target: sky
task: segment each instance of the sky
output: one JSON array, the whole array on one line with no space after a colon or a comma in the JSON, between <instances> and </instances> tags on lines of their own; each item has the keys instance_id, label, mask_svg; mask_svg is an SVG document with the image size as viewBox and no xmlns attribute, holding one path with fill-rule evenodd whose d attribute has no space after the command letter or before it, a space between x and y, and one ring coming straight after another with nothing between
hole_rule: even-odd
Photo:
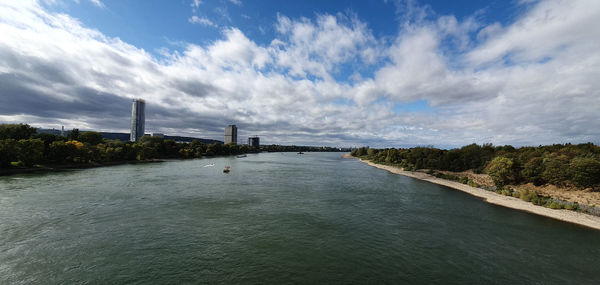
<instances>
[{"instance_id":1,"label":"sky","mask_svg":"<svg viewBox=\"0 0 600 285\"><path fill-rule=\"evenodd\" d=\"M558 0L423 1L411 0L334 1L182 0L1 0L0 5L0 123L26 123L36 127L129 132L132 98L146 99L146 132L199 137L222 140L225 125L238 125L238 141L244 142L248 136L260 135L262 144L393 147L428 146L451 148L473 143L522 146L561 143L600 143L600 24L600 1Z\"/></svg>"}]
</instances>

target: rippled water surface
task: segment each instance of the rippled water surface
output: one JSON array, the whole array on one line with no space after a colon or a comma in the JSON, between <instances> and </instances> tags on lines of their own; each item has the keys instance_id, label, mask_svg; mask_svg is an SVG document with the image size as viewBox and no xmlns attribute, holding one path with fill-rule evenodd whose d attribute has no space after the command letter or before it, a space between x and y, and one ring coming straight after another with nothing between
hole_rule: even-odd
<instances>
[{"instance_id":1,"label":"rippled water surface","mask_svg":"<svg viewBox=\"0 0 600 285\"><path fill-rule=\"evenodd\" d=\"M419 282L452 283L576 283L594 283L600 281L600 232L484 203L479 199L451 189L375 169L352 159L340 159L341 153L308 153L304 155L289 153L263 153L241 158L233 157L118 166L56 173L0 177L0 284L37 283L105 283L109 284L136 283L399 283ZM221 171L226 164L233 168L230 174ZM213 162L215 167L204 167Z\"/></svg>"}]
</instances>

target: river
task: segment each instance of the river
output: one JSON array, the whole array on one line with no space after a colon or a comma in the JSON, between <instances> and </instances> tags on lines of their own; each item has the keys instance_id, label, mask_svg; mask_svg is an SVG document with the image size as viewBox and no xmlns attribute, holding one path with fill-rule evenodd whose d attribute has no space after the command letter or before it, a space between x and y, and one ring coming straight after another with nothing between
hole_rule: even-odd
<instances>
[{"instance_id":1,"label":"river","mask_svg":"<svg viewBox=\"0 0 600 285\"><path fill-rule=\"evenodd\" d=\"M455 284L491 283L509 284L520 283L593 283L600 280L600 232L538 216L489 204L459 191L380 170L353 159L342 159L340 153L260 153L241 158L228 157L105 167L56 173L20 175L0 177L0 284L103 283L107 284L190 283L355 283L432 283ZM231 172L226 174L222 171L225 165L231 165Z\"/></svg>"}]
</instances>

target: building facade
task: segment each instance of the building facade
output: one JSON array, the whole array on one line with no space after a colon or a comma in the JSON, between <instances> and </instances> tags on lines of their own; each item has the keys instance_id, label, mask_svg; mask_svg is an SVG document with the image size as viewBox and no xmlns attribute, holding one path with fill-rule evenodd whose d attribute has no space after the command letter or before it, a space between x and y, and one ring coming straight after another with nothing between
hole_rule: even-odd
<instances>
[{"instance_id":1,"label":"building facade","mask_svg":"<svg viewBox=\"0 0 600 285\"><path fill-rule=\"evenodd\" d=\"M255 137L249 137L248 140L248 146L253 147L259 148L260 146L260 141L258 136L253 136Z\"/></svg>"},{"instance_id":2,"label":"building facade","mask_svg":"<svg viewBox=\"0 0 600 285\"><path fill-rule=\"evenodd\" d=\"M131 124L131 128L130 141L135 142L140 140L144 136L145 126L145 100L141 99L134 99L132 103Z\"/></svg>"},{"instance_id":3,"label":"building facade","mask_svg":"<svg viewBox=\"0 0 600 285\"><path fill-rule=\"evenodd\" d=\"M225 133L224 142L225 144L232 143L237 144L237 129L236 125L228 125L225 129Z\"/></svg>"}]
</instances>

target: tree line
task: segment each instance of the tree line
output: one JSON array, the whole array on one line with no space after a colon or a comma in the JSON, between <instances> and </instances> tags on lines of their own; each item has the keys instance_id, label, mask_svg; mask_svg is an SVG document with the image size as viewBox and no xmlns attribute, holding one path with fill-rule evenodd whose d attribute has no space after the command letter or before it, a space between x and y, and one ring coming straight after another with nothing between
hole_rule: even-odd
<instances>
[{"instance_id":1,"label":"tree line","mask_svg":"<svg viewBox=\"0 0 600 285\"><path fill-rule=\"evenodd\" d=\"M138 142L125 142L118 140L105 140L99 132L81 132L77 129L73 129L66 137L58 135L43 133L37 133L35 129L26 124L0 124L0 168L15 168L49 164L53 165L77 163L104 163L125 161L172 158L197 158L205 156L228 155L257 152L258 149L243 145L215 143L211 144L205 144L196 140L189 143L181 143L158 137L145 136Z\"/></svg>"},{"instance_id":2,"label":"tree line","mask_svg":"<svg viewBox=\"0 0 600 285\"><path fill-rule=\"evenodd\" d=\"M492 144L485 144L481 145L473 144L450 150L445 150L432 147L419 147L403 149L390 148L382 149L376 149L365 147L355 149L350 153L354 156L365 158L377 163L393 165L409 170L415 170L424 169L459 172L471 169L476 173L487 173L498 187L502 187L506 185L516 185L530 182L536 185L552 184L560 186L573 186L600 190L600 147L591 143L582 144L558 144L534 147L493 146Z\"/></svg>"},{"instance_id":3,"label":"tree line","mask_svg":"<svg viewBox=\"0 0 600 285\"><path fill-rule=\"evenodd\" d=\"M292 145L288 146L271 144L273 145L267 145L261 146L261 150L269 152L331 152L350 151L350 149L331 147L319 146L321 147L311 146L300 146Z\"/></svg>"}]
</instances>

